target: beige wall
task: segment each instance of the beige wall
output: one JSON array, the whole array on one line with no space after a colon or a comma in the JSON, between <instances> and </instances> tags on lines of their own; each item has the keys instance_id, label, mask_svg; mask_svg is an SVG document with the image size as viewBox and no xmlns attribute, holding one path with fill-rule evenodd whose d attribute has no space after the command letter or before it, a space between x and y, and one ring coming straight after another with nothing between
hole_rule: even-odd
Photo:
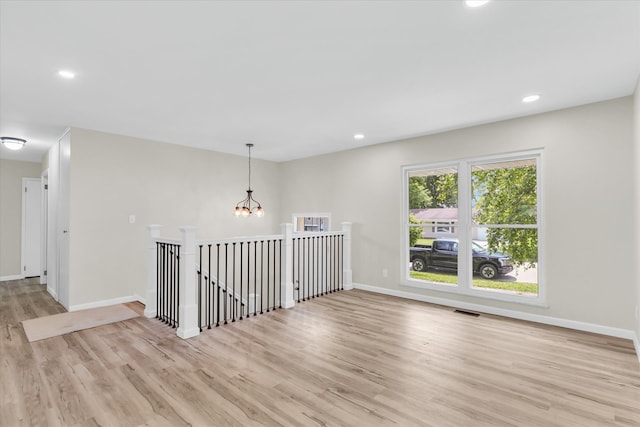
<instances>
[{"instance_id":1,"label":"beige wall","mask_svg":"<svg viewBox=\"0 0 640 427\"><path fill-rule=\"evenodd\" d=\"M146 270L146 240L148 224L163 224L163 235L179 238L178 226L193 225L199 227L198 238L209 239L233 236L280 233L281 216L279 210L280 185L278 164L252 159L252 187L256 199L260 201L266 210L264 218L237 219L232 216L234 205L246 195L247 179L247 157L231 155L74 128L71 132L71 180L70 233L71 239L70 306L133 295L145 296ZM136 224L129 224L128 217L136 214Z\"/></svg>"},{"instance_id":2,"label":"beige wall","mask_svg":"<svg viewBox=\"0 0 640 427\"><path fill-rule=\"evenodd\" d=\"M631 199L634 192L634 150L631 132L633 98L620 99L523 118L289 162L282 165L282 212L316 211L331 212L334 225L346 221L353 221L353 282L390 289L487 305L501 308L631 330L635 324L633 313L637 292L636 276L631 266L635 265L633 229L635 221ZM544 279L548 290L548 308L536 307L431 291L401 285L401 235L403 230L401 165L443 161L531 149L544 148L543 181L544 197L543 204L545 225L543 254L546 264ZM388 279L382 276L382 268L389 270Z\"/></svg>"},{"instance_id":3,"label":"beige wall","mask_svg":"<svg viewBox=\"0 0 640 427\"><path fill-rule=\"evenodd\" d=\"M0 159L0 277L17 276L21 274L21 238L22 216L22 177L40 178L41 168L39 163L17 161Z\"/></svg>"}]
</instances>

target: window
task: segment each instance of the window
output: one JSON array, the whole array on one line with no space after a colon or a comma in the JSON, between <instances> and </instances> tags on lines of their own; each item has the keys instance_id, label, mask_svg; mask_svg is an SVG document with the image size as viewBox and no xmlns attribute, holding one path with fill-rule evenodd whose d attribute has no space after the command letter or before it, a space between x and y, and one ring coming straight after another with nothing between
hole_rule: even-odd
<instances>
[{"instance_id":1,"label":"window","mask_svg":"<svg viewBox=\"0 0 640 427\"><path fill-rule=\"evenodd\" d=\"M294 232L317 232L330 231L330 213L298 213L293 215Z\"/></svg>"},{"instance_id":2,"label":"window","mask_svg":"<svg viewBox=\"0 0 640 427\"><path fill-rule=\"evenodd\" d=\"M522 302L540 305L544 304L544 292L539 280L541 264L539 253L541 220L540 195L541 151L457 161L449 164L419 165L403 167L404 207L406 247L403 251L404 279L402 284L497 299Z\"/></svg>"}]
</instances>

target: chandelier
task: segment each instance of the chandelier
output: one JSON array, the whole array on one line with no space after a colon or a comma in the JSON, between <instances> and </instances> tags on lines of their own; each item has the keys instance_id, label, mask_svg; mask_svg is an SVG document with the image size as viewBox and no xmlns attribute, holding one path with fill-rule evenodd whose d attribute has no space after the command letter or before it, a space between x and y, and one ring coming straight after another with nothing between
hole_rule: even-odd
<instances>
[{"instance_id":1,"label":"chandelier","mask_svg":"<svg viewBox=\"0 0 640 427\"><path fill-rule=\"evenodd\" d=\"M251 149L253 146L253 144L249 143L245 145L248 147L249 156L248 157L248 186L247 195L244 199L237 203L234 212L234 216L239 217L247 217L254 213L257 217L261 217L264 215L264 211L259 202L254 199L252 195L251 184Z\"/></svg>"}]
</instances>

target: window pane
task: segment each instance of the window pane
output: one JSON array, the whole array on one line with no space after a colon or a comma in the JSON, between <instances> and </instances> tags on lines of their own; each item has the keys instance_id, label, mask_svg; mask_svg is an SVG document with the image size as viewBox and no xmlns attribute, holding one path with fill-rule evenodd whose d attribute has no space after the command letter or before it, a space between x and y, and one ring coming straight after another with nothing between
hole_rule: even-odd
<instances>
[{"instance_id":1,"label":"window pane","mask_svg":"<svg viewBox=\"0 0 640 427\"><path fill-rule=\"evenodd\" d=\"M537 224L537 186L536 159L525 159L514 161L472 165L472 214L475 224Z\"/></svg>"},{"instance_id":2,"label":"window pane","mask_svg":"<svg viewBox=\"0 0 640 427\"><path fill-rule=\"evenodd\" d=\"M412 279L457 285L458 247L458 179L457 168L453 167L443 168L422 170L409 173L408 187L409 203L409 216L410 270L409 274Z\"/></svg>"},{"instance_id":3,"label":"window pane","mask_svg":"<svg viewBox=\"0 0 640 427\"><path fill-rule=\"evenodd\" d=\"M475 289L535 297L538 295L538 276L537 272L538 260L538 233L536 228L495 228L473 227L472 232L473 243L472 248L473 282L471 286Z\"/></svg>"}]
</instances>

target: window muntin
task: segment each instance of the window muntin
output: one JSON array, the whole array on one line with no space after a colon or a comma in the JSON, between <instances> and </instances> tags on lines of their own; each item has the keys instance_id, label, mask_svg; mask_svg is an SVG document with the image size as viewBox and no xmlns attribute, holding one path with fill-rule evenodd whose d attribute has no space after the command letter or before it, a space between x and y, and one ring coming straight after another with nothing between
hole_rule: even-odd
<instances>
[{"instance_id":1,"label":"window muntin","mask_svg":"<svg viewBox=\"0 0 640 427\"><path fill-rule=\"evenodd\" d=\"M460 249L456 265L451 268L456 279L446 278L442 280L444 269L426 268L426 274L416 274L410 263L403 283L407 285L468 294L489 298L521 302L537 305L544 305L545 292L539 281L541 263L539 254L540 240L540 201L541 150L511 155L500 155L490 158L461 160L447 165L417 165L403 168L406 195L405 208L409 210L410 177L427 177L441 175L445 172L455 171L456 188L454 201L449 200L450 206L460 207L460 211L455 220L454 235ZM500 275L497 280L483 277L478 261L484 259L486 263L490 261ZM454 224L444 224L442 220L429 223L433 240L450 236L438 236L436 232ZM421 225L411 224L413 228L427 223L423 215ZM491 268L485 268L485 276L491 276ZM410 261L412 249L405 261Z\"/></svg>"}]
</instances>

